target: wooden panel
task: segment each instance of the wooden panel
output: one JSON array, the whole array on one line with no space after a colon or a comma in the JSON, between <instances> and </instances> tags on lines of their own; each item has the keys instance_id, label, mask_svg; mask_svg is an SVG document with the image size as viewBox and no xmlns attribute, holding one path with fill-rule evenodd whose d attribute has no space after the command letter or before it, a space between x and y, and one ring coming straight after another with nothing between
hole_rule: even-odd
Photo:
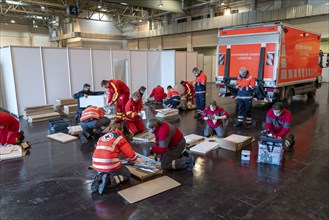
<instances>
[{"instance_id":1,"label":"wooden panel","mask_svg":"<svg viewBox=\"0 0 329 220\"><path fill-rule=\"evenodd\" d=\"M193 81L195 80L195 76L192 74L192 70L193 68L198 66L198 56L197 52L187 52L186 65L186 80L189 81Z\"/></svg>"},{"instance_id":2,"label":"wooden panel","mask_svg":"<svg viewBox=\"0 0 329 220\"><path fill-rule=\"evenodd\" d=\"M138 48L139 50L143 50L146 49L147 51L148 47L148 38L140 38L142 39L138 39Z\"/></svg>"},{"instance_id":3,"label":"wooden panel","mask_svg":"<svg viewBox=\"0 0 329 220\"><path fill-rule=\"evenodd\" d=\"M217 44L217 35L218 37L217 29L212 29L214 30L208 30L200 32L196 32L192 33L192 46L194 47L211 46L216 46Z\"/></svg>"},{"instance_id":4,"label":"wooden panel","mask_svg":"<svg viewBox=\"0 0 329 220\"><path fill-rule=\"evenodd\" d=\"M143 183L118 192L120 195L130 203L134 203L145 199L161 193L181 185L180 183L174 180L167 176L164 176L159 178Z\"/></svg>"},{"instance_id":5,"label":"wooden panel","mask_svg":"<svg viewBox=\"0 0 329 220\"><path fill-rule=\"evenodd\" d=\"M212 80L212 56L204 56L204 61L202 70L204 71L207 77L207 82L211 82Z\"/></svg>"},{"instance_id":6,"label":"wooden panel","mask_svg":"<svg viewBox=\"0 0 329 220\"><path fill-rule=\"evenodd\" d=\"M174 35L166 35L164 36L163 37L163 49L171 49L175 48L175 39Z\"/></svg>"},{"instance_id":7,"label":"wooden panel","mask_svg":"<svg viewBox=\"0 0 329 220\"><path fill-rule=\"evenodd\" d=\"M180 84L180 81L183 80L185 81L186 79L186 61L187 63L186 56L186 52L177 52L176 50L175 55L175 83L176 85Z\"/></svg>"},{"instance_id":8,"label":"wooden panel","mask_svg":"<svg viewBox=\"0 0 329 220\"><path fill-rule=\"evenodd\" d=\"M150 48L148 49L155 49L160 50L162 45L161 41L161 37L151 37L150 39L149 37L150 43Z\"/></svg>"}]
</instances>

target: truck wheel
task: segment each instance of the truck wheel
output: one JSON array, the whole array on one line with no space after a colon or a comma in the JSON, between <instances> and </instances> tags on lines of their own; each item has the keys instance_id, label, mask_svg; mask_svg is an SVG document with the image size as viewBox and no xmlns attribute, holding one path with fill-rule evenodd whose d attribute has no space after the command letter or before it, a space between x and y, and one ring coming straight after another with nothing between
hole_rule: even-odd
<instances>
[{"instance_id":1,"label":"truck wheel","mask_svg":"<svg viewBox=\"0 0 329 220\"><path fill-rule=\"evenodd\" d=\"M293 93L292 89L289 89L287 92L286 97L284 101L284 102L287 106L291 105L293 98Z\"/></svg>"},{"instance_id":2,"label":"truck wheel","mask_svg":"<svg viewBox=\"0 0 329 220\"><path fill-rule=\"evenodd\" d=\"M307 93L307 97L310 99L314 99L314 98L316 94L316 90L312 90L314 91L311 91Z\"/></svg>"}]
</instances>

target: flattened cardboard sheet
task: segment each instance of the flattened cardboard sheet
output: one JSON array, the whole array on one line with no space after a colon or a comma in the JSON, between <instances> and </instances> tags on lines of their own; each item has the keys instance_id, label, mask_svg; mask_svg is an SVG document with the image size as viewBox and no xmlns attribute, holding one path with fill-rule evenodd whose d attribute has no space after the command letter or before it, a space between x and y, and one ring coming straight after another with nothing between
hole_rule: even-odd
<instances>
[{"instance_id":1,"label":"flattened cardboard sheet","mask_svg":"<svg viewBox=\"0 0 329 220\"><path fill-rule=\"evenodd\" d=\"M225 138L221 139L218 140L219 146L221 148L233 151L239 151L245 146L246 146L254 141L254 138L249 136L245 136L233 134Z\"/></svg>"},{"instance_id":2,"label":"flattened cardboard sheet","mask_svg":"<svg viewBox=\"0 0 329 220\"><path fill-rule=\"evenodd\" d=\"M104 107L105 105L105 99L104 95L90 95L87 97L81 97L79 98L80 106L84 108L90 105L100 107Z\"/></svg>"},{"instance_id":3,"label":"flattened cardboard sheet","mask_svg":"<svg viewBox=\"0 0 329 220\"><path fill-rule=\"evenodd\" d=\"M190 134L185 136L184 137L186 141L186 143L188 147L191 147L204 140L204 137L199 135L194 134Z\"/></svg>"},{"instance_id":4,"label":"flattened cardboard sheet","mask_svg":"<svg viewBox=\"0 0 329 220\"><path fill-rule=\"evenodd\" d=\"M219 147L219 144L216 142L211 142L206 141L202 142L198 144L191 148L190 147L190 151L196 153L204 155L210 151L215 149Z\"/></svg>"},{"instance_id":5,"label":"flattened cardboard sheet","mask_svg":"<svg viewBox=\"0 0 329 220\"><path fill-rule=\"evenodd\" d=\"M22 147L18 145L9 145L5 146L0 146L0 160L5 160L10 159L21 158L23 156L22 153Z\"/></svg>"},{"instance_id":6,"label":"flattened cardboard sheet","mask_svg":"<svg viewBox=\"0 0 329 220\"><path fill-rule=\"evenodd\" d=\"M137 169L136 168L136 167L128 165L126 165L126 166L131 174L139 179L144 180L156 175L160 173L149 173L141 171Z\"/></svg>"},{"instance_id":7,"label":"flattened cardboard sheet","mask_svg":"<svg viewBox=\"0 0 329 220\"><path fill-rule=\"evenodd\" d=\"M77 140L78 138L74 136L70 135L60 132L59 133L51 134L52 135L47 135L47 138L57 141L62 142L60 143L65 143Z\"/></svg>"},{"instance_id":8,"label":"flattened cardboard sheet","mask_svg":"<svg viewBox=\"0 0 329 220\"><path fill-rule=\"evenodd\" d=\"M155 142L155 135L149 132L145 132L140 134L139 134L133 137L133 140L136 141L151 142Z\"/></svg>"},{"instance_id":9,"label":"flattened cardboard sheet","mask_svg":"<svg viewBox=\"0 0 329 220\"><path fill-rule=\"evenodd\" d=\"M145 199L161 193L181 185L180 183L167 176L163 176L158 178L138 185L122 190L118 192L119 194L120 195L130 203L134 203Z\"/></svg>"}]
</instances>

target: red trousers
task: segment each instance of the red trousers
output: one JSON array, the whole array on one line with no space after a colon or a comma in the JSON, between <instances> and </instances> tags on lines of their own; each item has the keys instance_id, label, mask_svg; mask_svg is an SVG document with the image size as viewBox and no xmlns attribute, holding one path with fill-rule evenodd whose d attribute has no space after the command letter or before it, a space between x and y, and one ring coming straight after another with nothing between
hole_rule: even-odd
<instances>
[{"instance_id":1,"label":"red trousers","mask_svg":"<svg viewBox=\"0 0 329 220\"><path fill-rule=\"evenodd\" d=\"M131 94L125 93L121 94L120 94L116 102L116 111L117 111L116 116L116 120L117 124L118 122L122 122L124 120L125 110L125 106L129 99L129 95Z\"/></svg>"},{"instance_id":2,"label":"red trousers","mask_svg":"<svg viewBox=\"0 0 329 220\"><path fill-rule=\"evenodd\" d=\"M126 120L125 122L127 127L127 130L131 133L135 135L136 134L140 133L144 131L144 125L141 119L138 119L134 121L130 121Z\"/></svg>"},{"instance_id":3,"label":"red trousers","mask_svg":"<svg viewBox=\"0 0 329 220\"><path fill-rule=\"evenodd\" d=\"M19 129L19 122L16 120L12 120L11 123L5 124L1 124L0 126L3 126L2 130L0 127L0 144L4 145L5 144L16 144L18 138L19 140L22 134L18 133Z\"/></svg>"}]
</instances>

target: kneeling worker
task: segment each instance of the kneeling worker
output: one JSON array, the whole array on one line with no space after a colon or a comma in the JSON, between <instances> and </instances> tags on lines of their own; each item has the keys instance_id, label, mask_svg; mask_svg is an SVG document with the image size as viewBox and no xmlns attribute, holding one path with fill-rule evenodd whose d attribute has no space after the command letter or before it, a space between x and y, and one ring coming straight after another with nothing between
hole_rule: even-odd
<instances>
[{"instance_id":1,"label":"kneeling worker","mask_svg":"<svg viewBox=\"0 0 329 220\"><path fill-rule=\"evenodd\" d=\"M24 132L22 131L19 132L19 121L13 116L5 112L0 112L0 144L3 145L7 144L11 144L15 145L16 144L20 144L24 139Z\"/></svg>"},{"instance_id":2,"label":"kneeling worker","mask_svg":"<svg viewBox=\"0 0 329 220\"><path fill-rule=\"evenodd\" d=\"M268 132L272 134L275 138L282 139L284 140L284 149L287 151L292 151L293 149L293 145L295 144L294 135L292 134L287 134L289 133L289 129L292 121L292 116L290 112L286 109L284 107L282 103L277 101L267 113L266 118L266 122L265 127Z\"/></svg>"},{"instance_id":3,"label":"kneeling worker","mask_svg":"<svg viewBox=\"0 0 329 220\"><path fill-rule=\"evenodd\" d=\"M166 106L166 107L171 108L177 108L178 105L180 105L180 96L178 91L177 91L169 85L167 88L168 92L166 100L164 103Z\"/></svg>"},{"instance_id":4,"label":"kneeling worker","mask_svg":"<svg viewBox=\"0 0 329 220\"><path fill-rule=\"evenodd\" d=\"M92 137L97 140L100 136L102 131L108 127L111 121L110 119L104 116L104 112L103 109L95 106L89 106L84 110L83 111L80 120L80 124L84 132L79 135L80 139L82 143L88 143L88 139Z\"/></svg>"},{"instance_id":5,"label":"kneeling worker","mask_svg":"<svg viewBox=\"0 0 329 220\"><path fill-rule=\"evenodd\" d=\"M131 175L128 169L120 162L119 155L121 153L123 153L124 157L128 159L128 162L133 164L137 161L137 157L135 152L127 141L122 134L120 125L114 125L109 132L101 137L98 141L94 152L92 158L92 168L99 172L95 177L91 187L92 192L99 192L97 193L102 194L106 188L112 188L129 179L130 175Z\"/></svg>"},{"instance_id":6,"label":"kneeling worker","mask_svg":"<svg viewBox=\"0 0 329 220\"><path fill-rule=\"evenodd\" d=\"M154 133L156 138L156 141L154 145L151 150L151 153L161 155L160 162L161 160L161 168L165 170L174 169L187 169L192 172L194 165L194 160L193 156L189 154L186 150L186 142L182 133L178 128L166 122L164 122L158 119L151 119L147 122L146 126L149 132Z\"/></svg>"},{"instance_id":7,"label":"kneeling worker","mask_svg":"<svg viewBox=\"0 0 329 220\"><path fill-rule=\"evenodd\" d=\"M159 85L154 88L149 96L150 98L154 97L154 99L156 102L156 104L161 104L163 103L163 99L166 97L166 93L164 92L164 88Z\"/></svg>"},{"instance_id":8,"label":"kneeling worker","mask_svg":"<svg viewBox=\"0 0 329 220\"><path fill-rule=\"evenodd\" d=\"M211 136L211 135L214 130L219 138L223 137L224 133L223 123L222 120L228 119L229 115L223 108L216 105L218 104L214 100L210 102L210 106L206 107L203 112L202 117L202 119L207 121L207 123L206 127L204 131L204 136L208 137Z\"/></svg>"},{"instance_id":9,"label":"kneeling worker","mask_svg":"<svg viewBox=\"0 0 329 220\"><path fill-rule=\"evenodd\" d=\"M130 98L125 107L125 121L127 128L131 135L134 135L140 133L144 131L144 126L143 122L141 118L141 111L143 108L143 107L140 101L141 98L139 93L137 92L135 92L132 96L132 98Z\"/></svg>"}]
</instances>

